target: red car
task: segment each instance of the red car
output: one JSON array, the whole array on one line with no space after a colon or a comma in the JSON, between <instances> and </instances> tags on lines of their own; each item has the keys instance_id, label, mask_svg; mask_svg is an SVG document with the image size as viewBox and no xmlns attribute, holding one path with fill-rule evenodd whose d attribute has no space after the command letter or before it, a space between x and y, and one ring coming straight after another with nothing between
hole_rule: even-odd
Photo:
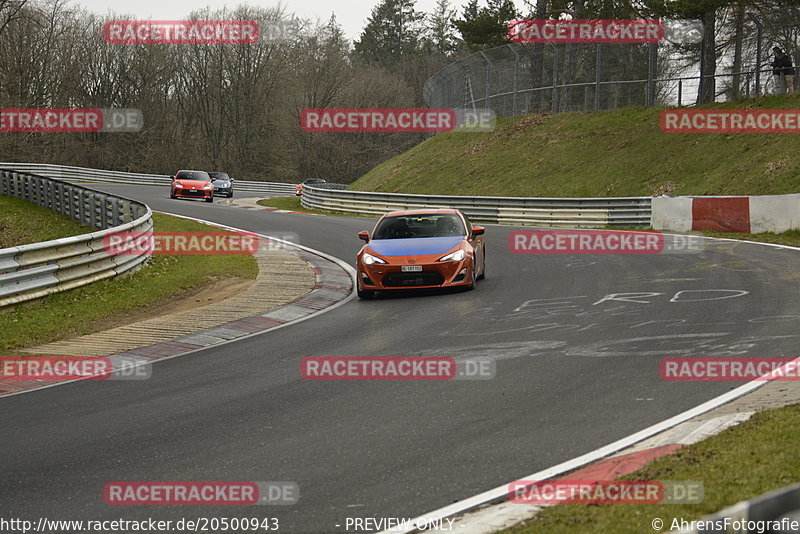
<instances>
[{"instance_id":1,"label":"red car","mask_svg":"<svg viewBox=\"0 0 800 534\"><path fill-rule=\"evenodd\" d=\"M206 171L181 170L173 177L170 194L170 198L174 199L179 198L188 198L203 199L207 202L213 202L214 188L210 175Z\"/></svg>"},{"instance_id":2,"label":"red car","mask_svg":"<svg viewBox=\"0 0 800 534\"><path fill-rule=\"evenodd\" d=\"M477 280L485 277L484 227L473 226L463 213L455 209L418 209L392 212L384 215L376 224L371 237L367 231L360 232L358 237L367 242L357 255L357 294L362 299L371 298L376 291L403 289L415 289L457 287L474 288Z\"/></svg>"},{"instance_id":3,"label":"red car","mask_svg":"<svg viewBox=\"0 0 800 534\"><path fill-rule=\"evenodd\" d=\"M326 183L326 180L317 178L311 178L307 179L301 183L296 185L295 191L296 196L302 196L302 192L304 185L312 185Z\"/></svg>"}]
</instances>

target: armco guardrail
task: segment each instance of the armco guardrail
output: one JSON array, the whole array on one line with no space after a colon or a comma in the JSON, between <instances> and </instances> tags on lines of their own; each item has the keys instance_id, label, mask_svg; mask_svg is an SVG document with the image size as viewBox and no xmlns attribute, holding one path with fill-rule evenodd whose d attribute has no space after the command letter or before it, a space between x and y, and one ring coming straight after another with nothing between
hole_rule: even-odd
<instances>
[{"instance_id":1,"label":"armco guardrail","mask_svg":"<svg viewBox=\"0 0 800 534\"><path fill-rule=\"evenodd\" d=\"M161 175L134 173L49 164L21 163L0 163L0 169L7 169L31 173L70 182L121 183L131 185L169 185L171 181L169 175ZM295 185L287 183L267 182L234 180L234 191L262 193L277 195L295 195Z\"/></svg>"},{"instance_id":2,"label":"armco guardrail","mask_svg":"<svg viewBox=\"0 0 800 534\"><path fill-rule=\"evenodd\" d=\"M152 213L149 207L139 202L47 177L21 172L0 170L0 194L26 200L68 216L84 224L100 229L100 231L50 241L0 249L0 308L81 286L127 272L144 264L149 259L147 255L111 255L104 249L104 239L108 234L125 231L152 233Z\"/></svg>"},{"instance_id":3,"label":"armco guardrail","mask_svg":"<svg viewBox=\"0 0 800 534\"><path fill-rule=\"evenodd\" d=\"M740 502L717 513L699 520L690 521L686 520L663 524L663 531L677 531L677 534L728 533L736 532L741 534L754 533L788 533L797 531L797 522L800 522L800 483L761 496L750 500ZM681 530L671 528L673 524Z\"/></svg>"},{"instance_id":4,"label":"armco guardrail","mask_svg":"<svg viewBox=\"0 0 800 534\"><path fill-rule=\"evenodd\" d=\"M306 186L303 191L301 203L306 208L377 216L393 210L433 207L448 207L460 209L475 222L514 225L524 225L558 227L604 227L608 226L649 227L651 219L651 197L591 198L534 198L512 197L479 197L401 194L335 190Z\"/></svg>"}]
</instances>

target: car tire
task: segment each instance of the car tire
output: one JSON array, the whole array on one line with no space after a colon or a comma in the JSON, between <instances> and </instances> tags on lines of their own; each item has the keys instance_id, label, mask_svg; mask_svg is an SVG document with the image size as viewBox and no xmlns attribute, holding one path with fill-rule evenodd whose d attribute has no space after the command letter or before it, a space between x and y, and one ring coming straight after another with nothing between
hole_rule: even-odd
<instances>
[{"instance_id":1,"label":"car tire","mask_svg":"<svg viewBox=\"0 0 800 534\"><path fill-rule=\"evenodd\" d=\"M170 193L170 198L173 199L177 199L177 195L173 192Z\"/></svg>"},{"instance_id":2,"label":"car tire","mask_svg":"<svg viewBox=\"0 0 800 534\"><path fill-rule=\"evenodd\" d=\"M483 257L483 270L481 274L477 277L477 280L481 280L485 279L486 274L485 272L486 268L485 261L485 252L484 250Z\"/></svg>"},{"instance_id":3,"label":"car tire","mask_svg":"<svg viewBox=\"0 0 800 534\"><path fill-rule=\"evenodd\" d=\"M234 195L232 191L228 193L227 198L233 198Z\"/></svg>"},{"instance_id":4,"label":"car tire","mask_svg":"<svg viewBox=\"0 0 800 534\"><path fill-rule=\"evenodd\" d=\"M207 198L206 197L205 202L210 203L212 203L214 200L213 196L209 198Z\"/></svg>"},{"instance_id":5,"label":"car tire","mask_svg":"<svg viewBox=\"0 0 800 534\"><path fill-rule=\"evenodd\" d=\"M368 300L373 298L375 292L371 290L362 290L358 288L357 289L357 294L360 299Z\"/></svg>"},{"instance_id":6,"label":"car tire","mask_svg":"<svg viewBox=\"0 0 800 534\"><path fill-rule=\"evenodd\" d=\"M476 288L477 284L477 278L475 272L474 263L470 269L471 273L471 283L468 287L468 290L473 290Z\"/></svg>"}]
</instances>

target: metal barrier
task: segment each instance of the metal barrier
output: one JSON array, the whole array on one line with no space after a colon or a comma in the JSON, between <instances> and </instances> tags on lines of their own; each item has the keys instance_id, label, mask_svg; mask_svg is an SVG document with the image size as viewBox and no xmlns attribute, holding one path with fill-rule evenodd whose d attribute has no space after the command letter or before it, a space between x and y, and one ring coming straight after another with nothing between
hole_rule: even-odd
<instances>
[{"instance_id":1,"label":"metal barrier","mask_svg":"<svg viewBox=\"0 0 800 534\"><path fill-rule=\"evenodd\" d=\"M119 183L131 185L168 185L172 182L170 175L161 175L134 173L49 164L19 163L0 163L0 169L6 169L32 173L69 182ZM295 195L295 185L287 183L234 180L234 191L272 194L278 196Z\"/></svg>"},{"instance_id":2,"label":"metal barrier","mask_svg":"<svg viewBox=\"0 0 800 534\"><path fill-rule=\"evenodd\" d=\"M679 523L680 528L677 534L725 533L734 532L743 534L754 533L772 532L776 533L797 531L797 523L800 519L800 484L795 484L731 506L717 513L699 520L689 521L684 520ZM667 525L663 525L663 530L674 530ZM792 529L792 520L796 523ZM680 523L686 523L685 527Z\"/></svg>"},{"instance_id":3,"label":"metal barrier","mask_svg":"<svg viewBox=\"0 0 800 534\"><path fill-rule=\"evenodd\" d=\"M26 200L67 216L86 225L101 229L96 232L32 244L0 249L0 308L75 288L125 273L141 266L149 259L149 255L111 254L104 248L104 238L111 233L128 231L152 235L152 211L145 204L119 196L105 193L60 180L21 172L0 170L0 194Z\"/></svg>"},{"instance_id":4,"label":"metal barrier","mask_svg":"<svg viewBox=\"0 0 800 534\"><path fill-rule=\"evenodd\" d=\"M651 220L651 197L589 198L535 198L513 197L477 197L401 194L335 190L305 186L301 200L302 207L320 210L378 216L392 210L438 207L458 208L475 222L522 226L573 227L605 227L610 226L649 227Z\"/></svg>"}]
</instances>

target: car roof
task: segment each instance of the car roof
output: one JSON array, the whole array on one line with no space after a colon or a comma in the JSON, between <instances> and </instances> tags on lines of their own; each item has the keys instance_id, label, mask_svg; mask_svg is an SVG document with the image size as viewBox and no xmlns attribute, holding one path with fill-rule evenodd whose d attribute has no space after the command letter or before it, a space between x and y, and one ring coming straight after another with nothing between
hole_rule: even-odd
<instances>
[{"instance_id":1,"label":"car roof","mask_svg":"<svg viewBox=\"0 0 800 534\"><path fill-rule=\"evenodd\" d=\"M208 174L208 172L207 171L197 170L181 169L183 170L179 170L178 173L183 172L193 172L204 173Z\"/></svg>"},{"instance_id":2,"label":"car roof","mask_svg":"<svg viewBox=\"0 0 800 534\"><path fill-rule=\"evenodd\" d=\"M455 214L459 213L459 210L451 208L430 208L428 209L419 209L403 210L393 211L385 214L384 217L407 215L419 215L442 214Z\"/></svg>"}]
</instances>

